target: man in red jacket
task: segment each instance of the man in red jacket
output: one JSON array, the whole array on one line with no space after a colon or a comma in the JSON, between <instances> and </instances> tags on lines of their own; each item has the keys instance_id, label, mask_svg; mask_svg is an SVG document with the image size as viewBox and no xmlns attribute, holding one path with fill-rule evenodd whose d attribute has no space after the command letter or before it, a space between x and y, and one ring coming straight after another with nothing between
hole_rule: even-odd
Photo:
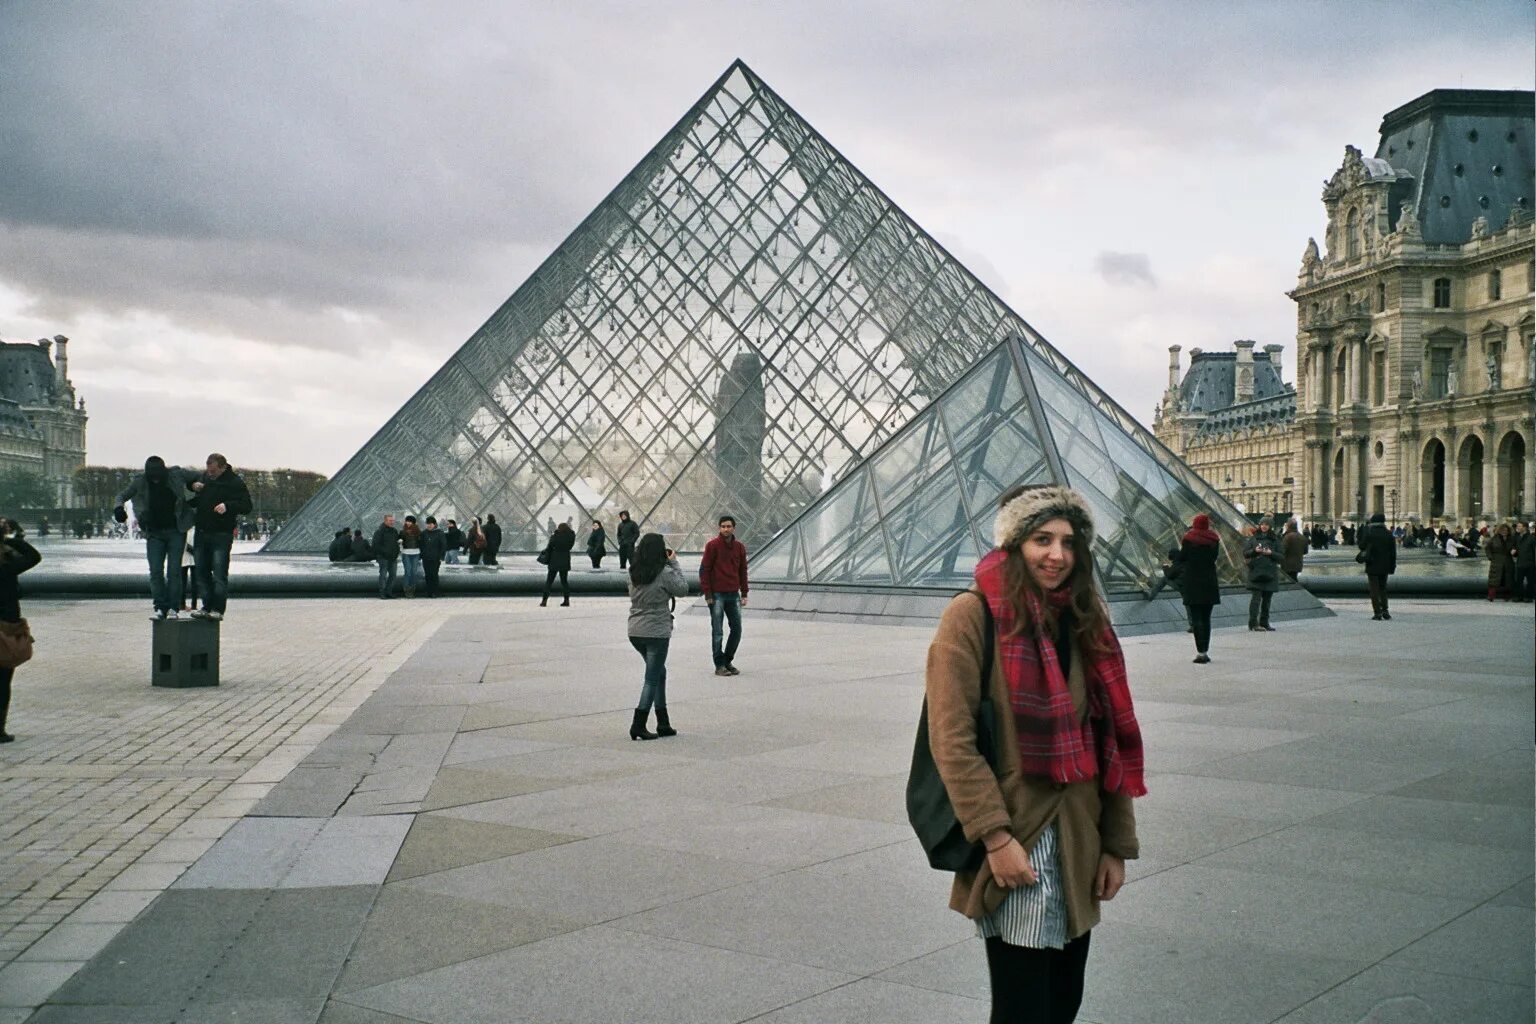
<instances>
[{"instance_id":1,"label":"man in red jacket","mask_svg":"<svg viewBox=\"0 0 1536 1024\"><path fill-rule=\"evenodd\" d=\"M734 655L739 647L741 632L740 609L746 607L748 591L747 555L744 545L734 538L735 522L731 515L722 515L718 521L719 535L706 544L700 565L701 590L710 609L712 629L712 649L716 676L732 676L740 674L733 664ZM723 618L729 622L729 636L722 651Z\"/></svg>"}]
</instances>

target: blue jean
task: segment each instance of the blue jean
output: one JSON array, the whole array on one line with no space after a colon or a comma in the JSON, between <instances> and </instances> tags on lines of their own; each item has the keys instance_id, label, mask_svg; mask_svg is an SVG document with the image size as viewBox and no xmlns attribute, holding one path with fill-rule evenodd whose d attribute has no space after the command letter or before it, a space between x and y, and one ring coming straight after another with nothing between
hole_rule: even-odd
<instances>
[{"instance_id":1,"label":"blue jean","mask_svg":"<svg viewBox=\"0 0 1536 1024\"><path fill-rule=\"evenodd\" d=\"M417 585L417 580L420 573L421 555L408 553L402 553L403 586L409 591L413 591Z\"/></svg>"},{"instance_id":2,"label":"blue jean","mask_svg":"<svg viewBox=\"0 0 1536 1024\"><path fill-rule=\"evenodd\" d=\"M670 640L666 637L643 637L629 636L630 643L645 660L644 682L637 711L649 712L653 706L659 713L667 710L665 686L667 673L666 664Z\"/></svg>"},{"instance_id":3,"label":"blue jean","mask_svg":"<svg viewBox=\"0 0 1536 1024\"><path fill-rule=\"evenodd\" d=\"M186 533L173 528L145 530L146 550L150 573L150 581L153 605L157 611L179 610L183 597L181 564L186 547Z\"/></svg>"},{"instance_id":4,"label":"blue jean","mask_svg":"<svg viewBox=\"0 0 1536 1024\"><path fill-rule=\"evenodd\" d=\"M445 564L455 565L460 563L460 554L459 550L450 548L446 552L443 560Z\"/></svg>"},{"instance_id":5,"label":"blue jean","mask_svg":"<svg viewBox=\"0 0 1536 1024\"><path fill-rule=\"evenodd\" d=\"M205 611L223 613L227 607L228 578L231 546L234 538L233 532L206 532L200 529L195 533L193 545L195 572L202 606Z\"/></svg>"},{"instance_id":6,"label":"blue jean","mask_svg":"<svg viewBox=\"0 0 1536 1024\"><path fill-rule=\"evenodd\" d=\"M738 649L741 635L740 593L736 592L714 594L714 600L709 604L711 621L713 661L716 667L731 664ZM729 623L729 635L722 652L722 640L724 632L722 619Z\"/></svg>"},{"instance_id":7,"label":"blue jean","mask_svg":"<svg viewBox=\"0 0 1536 1024\"><path fill-rule=\"evenodd\" d=\"M395 582L398 559L392 558L377 558L377 567L379 579L379 589L381 597L389 596Z\"/></svg>"}]
</instances>

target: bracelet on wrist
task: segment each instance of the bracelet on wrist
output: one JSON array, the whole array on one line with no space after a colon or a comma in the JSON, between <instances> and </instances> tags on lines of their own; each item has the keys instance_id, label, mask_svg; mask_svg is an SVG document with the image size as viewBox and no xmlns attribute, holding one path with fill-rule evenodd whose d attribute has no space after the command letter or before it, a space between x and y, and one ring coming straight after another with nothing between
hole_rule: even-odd
<instances>
[{"instance_id":1,"label":"bracelet on wrist","mask_svg":"<svg viewBox=\"0 0 1536 1024\"><path fill-rule=\"evenodd\" d=\"M988 854L1000 851L1013 841L1013 837L1009 835L1001 842L993 846L988 846L984 843L984 848Z\"/></svg>"}]
</instances>

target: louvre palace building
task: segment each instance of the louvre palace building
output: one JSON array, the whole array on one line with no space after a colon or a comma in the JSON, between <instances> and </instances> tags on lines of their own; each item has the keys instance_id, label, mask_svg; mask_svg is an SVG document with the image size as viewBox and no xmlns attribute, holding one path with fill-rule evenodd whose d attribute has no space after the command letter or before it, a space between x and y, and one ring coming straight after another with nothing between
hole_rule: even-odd
<instances>
[{"instance_id":1,"label":"louvre palace building","mask_svg":"<svg viewBox=\"0 0 1536 1024\"><path fill-rule=\"evenodd\" d=\"M0 474L25 473L41 477L53 491L58 507L71 507L74 503L74 472L85 463L87 417L84 400L78 397L68 375L67 338L61 335L31 343L0 342Z\"/></svg>"},{"instance_id":2,"label":"louvre palace building","mask_svg":"<svg viewBox=\"0 0 1536 1024\"><path fill-rule=\"evenodd\" d=\"M1297 303L1297 370L1294 388L1279 383L1278 346L1238 341L1235 353L1193 353L1189 372L1179 380L1178 348L1173 349L1169 387L1154 416L1156 434L1228 497L1258 511L1294 512L1305 518L1338 523L1381 512L1394 520L1462 523L1536 514L1532 451L1536 358L1533 348L1533 101L1531 91L1435 90L1385 115L1374 157L1350 146L1321 194L1328 221L1322 247L1309 238L1291 298Z\"/></svg>"}]
</instances>

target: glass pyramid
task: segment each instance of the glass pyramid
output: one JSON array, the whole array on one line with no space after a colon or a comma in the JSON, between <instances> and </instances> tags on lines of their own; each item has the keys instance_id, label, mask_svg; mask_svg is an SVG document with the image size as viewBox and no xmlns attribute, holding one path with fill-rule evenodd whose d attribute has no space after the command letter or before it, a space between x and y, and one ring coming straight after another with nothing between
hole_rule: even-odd
<instances>
[{"instance_id":1,"label":"glass pyramid","mask_svg":"<svg viewBox=\"0 0 1536 1024\"><path fill-rule=\"evenodd\" d=\"M367 526L388 512L459 518L496 513L507 550L536 551L557 521L614 520L620 508L685 551L701 551L722 511L736 515L741 537L753 546L785 528L1008 336L1065 389L1051 398L1081 416L1083 444L1157 451L1140 473L1151 501L1179 483L1202 494L1205 486L1075 369L898 208L739 60L728 70L508 300L266 546L271 551L321 552L340 525ZM915 537L897 554L868 545L847 553L848 564L909 574L916 548L938 542ZM925 528L949 496L923 485L910 521ZM906 478L929 471L917 450L911 468L889 461L880 471ZM856 494L846 514L865 515ZM1089 474L1091 456L1073 452Z\"/></svg>"},{"instance_id":2,"label":"glass pyramid","mask_svg":"<svg viewBox=\"0 0 1536 1024\"><path fill-rule=\"evenodd\" d=\"M1224 541L1220 570L1223 583L1241 584L1241 537L1228 522L1239 514L1196 477L1194 486L1176 470L1180 464L1143 432L1126 432L1112 412L1101 408L1019 337L1005 340L758 552L752 560L753 582L958 589L968 586L976 563L990 549L997 499L1017 484L1066 483L1083 493L1092 507L1098 529L1093 556L1106 593L1142 592L1197 512L1211 512Z\"/></svg>"}]
</instances>

